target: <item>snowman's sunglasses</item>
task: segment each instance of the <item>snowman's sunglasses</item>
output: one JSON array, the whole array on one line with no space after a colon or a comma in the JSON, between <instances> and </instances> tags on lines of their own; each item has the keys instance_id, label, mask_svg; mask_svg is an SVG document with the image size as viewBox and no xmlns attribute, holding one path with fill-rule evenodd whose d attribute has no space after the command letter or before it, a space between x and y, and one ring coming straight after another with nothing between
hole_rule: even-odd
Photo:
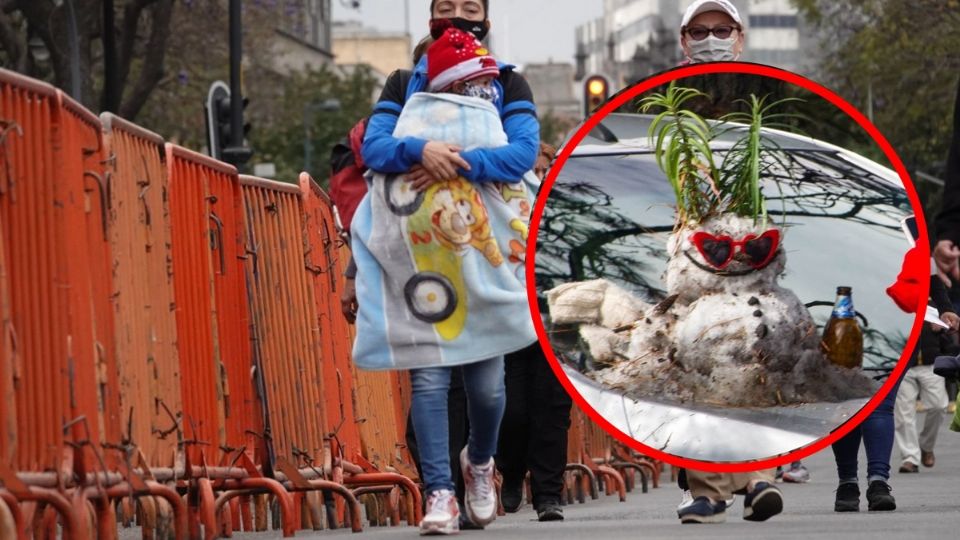
<instances>
[{"instance_id":1,"label":"snowman's sunglasses","mask_svg":"<svg viewBox=\"0 0 960 540\"><path fill-rule=\"evenodd\" d=\"M755 269L763 268L772 260L778 248L780 237L779 230L771 229L758 236L751 234L745 236L739 241L725 235L717 236L702 231L694 233L690 239L706 262L718 270L724 269L733 259L738 248L745 255L743 262Z\"/></svg>"}]
</instances>

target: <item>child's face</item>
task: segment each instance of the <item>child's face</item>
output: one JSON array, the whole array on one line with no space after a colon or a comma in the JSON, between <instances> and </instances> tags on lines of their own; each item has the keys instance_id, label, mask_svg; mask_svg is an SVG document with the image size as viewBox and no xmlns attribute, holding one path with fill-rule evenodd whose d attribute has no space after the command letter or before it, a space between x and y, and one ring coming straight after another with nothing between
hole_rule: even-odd
<instances>
[{"instance_id":1,"label":"child's face","mask_svg":"<svg viewBox=\"0 0 960 540\"><path fill-rule=\"evenodd\" d=\"M479 97L492 102L496 101L498 92L493 84L495 77L490 75L486 75L469 81L458 81L453 84L450 91L455 94L474 97Z\"/></svg>"}]
</instances>

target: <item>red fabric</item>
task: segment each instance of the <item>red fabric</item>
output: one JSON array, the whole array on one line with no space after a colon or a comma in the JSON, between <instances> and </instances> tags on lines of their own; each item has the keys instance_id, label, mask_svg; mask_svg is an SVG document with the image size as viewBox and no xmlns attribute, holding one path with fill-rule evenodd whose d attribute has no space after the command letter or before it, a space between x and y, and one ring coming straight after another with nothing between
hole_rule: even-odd
<instances>
[{"instance_id":1,"label":"red fabric","mask_svg":"<svg viewBox=\"0 0 960 540\"><path fill-rule=\"evenodd\" d=\"M428 62L428 78L434 90L444 90L455 81L468 81L484 75L498 76L500 72L496 62L487 49L472 35L455 28L451 27L446 29L442 36L429 47L427 54Z\"/></svg>"},{"instance_id":2,"label":"red fabric","mask_svg":"<svg viewBox=\"0 0 960 540\"><path fill-rule=\"evenodd\" d=\"M905 254L901 270L895 283L887 288L886 292L894 301L901 310L910 313L916 313L927 305L927 298L923 294L925 286L930 281L930 264L928 259L924 257L924 253L915 246Z\"/></svg>"},{"instance_id":3,"label":"red fabric","mask_svg":"<svg viewBox=\"0 0 960 540\"><path fill-rule=\"evenodd\" d=\"M361 155L361 148L367 122L361 119L351 130L348 135L348 140L354 156L354 162L340 170L331 177L330 184L330 196L337 209L343 227L348 231L357 207L367 191L367 187L364 175L366 168Z\"/></svg>"}]
</instances>

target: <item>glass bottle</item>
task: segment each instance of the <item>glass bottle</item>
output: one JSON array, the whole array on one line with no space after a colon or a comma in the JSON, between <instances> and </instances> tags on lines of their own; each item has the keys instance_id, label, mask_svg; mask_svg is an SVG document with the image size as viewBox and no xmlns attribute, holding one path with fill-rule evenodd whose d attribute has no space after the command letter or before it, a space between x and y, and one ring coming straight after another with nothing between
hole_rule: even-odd
<instances>
[{"instance_id":1,"label":"glass bottle","mask_svg":"<svg viewBox=\"0 0 960 540\"><path fill-rule=\"evenodd\" d=\"M837 288L837 296L831 317L824 329L822 340L822 346L826 355L831 362L837 365L848 368L861 368L863 359L863 335L856 318L852 300L852 288L842 286Z\"/></svg>"}]
</instances>

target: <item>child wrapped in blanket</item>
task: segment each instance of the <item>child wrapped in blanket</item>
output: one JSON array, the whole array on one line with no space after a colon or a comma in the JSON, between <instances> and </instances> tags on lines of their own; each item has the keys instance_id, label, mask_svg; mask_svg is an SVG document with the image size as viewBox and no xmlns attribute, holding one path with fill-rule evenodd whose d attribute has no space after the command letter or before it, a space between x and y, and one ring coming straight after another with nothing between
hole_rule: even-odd
<instances>
[{"instance_id":1,"label":"child wrapped in blanket","mask_svg":"<svg viewBox=\"0 0 960 540\"><path fill-rule=\"evenodd\" d=\"M451 366L462 366L470 427L469 442L459 456L466 486L464 506L468 518L480 528L494 520L497 511L493 461L504 404L504 355L523 348L537 340L527 304L523 264L532 197L527 187L539 184L532 170L521 177L473 183L461 176L439 180L418 166L408 174L369 174L370 190L358 208L352 227L352 249L357 268L357 336L352 357L359 368L375 370L410 369L412 394L411 414L419 447L427 505L420 531L425 534L451 534L459 528L459 511L450 470L447 425L447 398ZM392 136L401 141L441 141L457 149L494 148L509 145L496 105L499 65L472 35L449 27L428 50L428 92L413 93L404 104Z\"/></svg>"}]
</instances>

